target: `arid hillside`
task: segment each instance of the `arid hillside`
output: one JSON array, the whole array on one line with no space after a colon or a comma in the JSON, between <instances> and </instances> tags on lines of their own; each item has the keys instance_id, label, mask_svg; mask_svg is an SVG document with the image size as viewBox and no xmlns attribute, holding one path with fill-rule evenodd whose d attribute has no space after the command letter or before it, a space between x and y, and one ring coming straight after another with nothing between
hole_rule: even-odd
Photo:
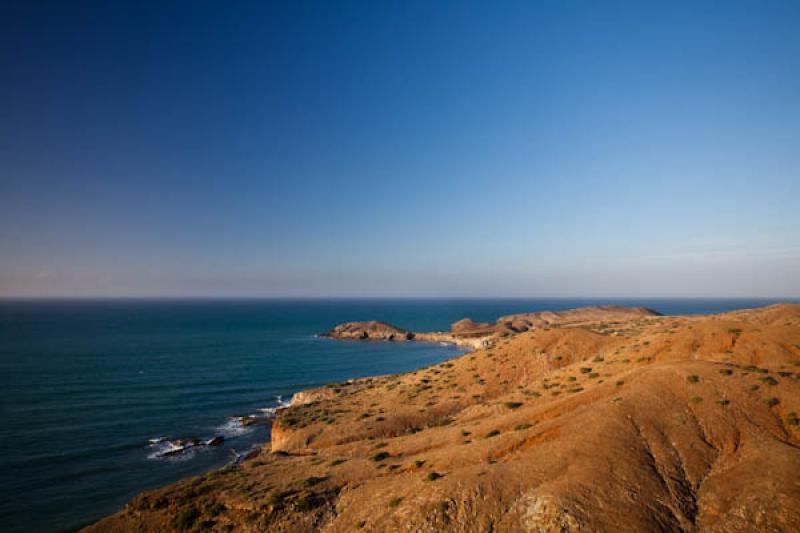
<instances>
[{"instance_id":1,"label":"arid hillside","mask_svg":"<svg viewBox=\"0 0 800 533\"><path fill-rule=\"evenodd\" d=\"M800 531L800 305L781 305L710 316L667 317L644 313L595 312L582 321L543 321L530 315L522 331L494 337L489 346L411 373L347 381L297 395L293 406L282 411L273 424L273 444L246 462L138 496L122 511L90 527L89 531L161 531L173 529L221 531L560 531Z\"/></svg>"}]
</instances>

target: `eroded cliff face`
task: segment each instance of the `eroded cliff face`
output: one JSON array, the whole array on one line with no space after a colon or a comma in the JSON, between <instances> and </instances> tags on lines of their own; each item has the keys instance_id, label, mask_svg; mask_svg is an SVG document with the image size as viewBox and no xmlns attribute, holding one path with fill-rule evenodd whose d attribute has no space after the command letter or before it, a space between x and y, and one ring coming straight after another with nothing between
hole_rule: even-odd
<instances>
[{"instance_id":1,"label":"eroded cliff face","mask_svg":"<svg viewBox=\"0 0 800 533\"><path fill-rule=\"evenodd\" d=\"M276 419L272 454L267 447L251 461L138 496L121 512L90 528L96 531L164 531L186 523L214 531L545 531L799 531L800 523L800 305L784 305L705 317L622 316L616 312L564 319L498 339L493 345L411 373L354 380L303 393Z\"/></svg>"}]
</instances>

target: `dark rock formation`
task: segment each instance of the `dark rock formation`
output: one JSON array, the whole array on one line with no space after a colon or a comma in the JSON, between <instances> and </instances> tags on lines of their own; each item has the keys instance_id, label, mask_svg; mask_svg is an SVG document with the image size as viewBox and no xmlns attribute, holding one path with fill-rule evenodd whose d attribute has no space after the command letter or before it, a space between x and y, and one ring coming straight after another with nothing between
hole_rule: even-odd
<instances>
[{"instance_id":1,"label":"dark rock formation","mask_svg":"<svg viewBox=\"0 0 800 533\"><path fill-rule=\"evenodd\" d=\"M400 341L410 340L414 338L414 334L408 331L386 323L378 321L368 321L366 322L351 322L339 325L332 330L322 334L322 336L338 339L363 340Z\"/></svg>"}]
</instances>

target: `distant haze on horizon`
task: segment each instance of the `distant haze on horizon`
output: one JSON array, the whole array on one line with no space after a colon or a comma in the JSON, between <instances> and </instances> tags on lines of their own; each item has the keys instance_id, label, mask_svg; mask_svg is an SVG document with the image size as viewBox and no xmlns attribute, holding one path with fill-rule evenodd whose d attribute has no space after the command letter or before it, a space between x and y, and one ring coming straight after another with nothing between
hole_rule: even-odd
<instances>
[{"instance_id":1,"label":"distant haze on horizon","mask_svg":"<svg viewBox=\"0 0 800 533\"><path fill-rule=\"evenodd\" d=\"M800 297L800 2L508 2L249 2L11 2L0 5L0 296L371 296Z\"/></svg>"}]
</instances>

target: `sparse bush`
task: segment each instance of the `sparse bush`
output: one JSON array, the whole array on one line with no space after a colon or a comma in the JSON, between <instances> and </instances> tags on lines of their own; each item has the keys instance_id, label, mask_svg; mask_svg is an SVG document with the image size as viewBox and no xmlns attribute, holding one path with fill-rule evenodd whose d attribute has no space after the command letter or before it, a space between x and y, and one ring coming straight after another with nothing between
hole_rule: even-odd
<instances>
[{"instance_id":1,"label":"sparse bush","mask_svg":"<svg viewBox=\"0 0 800 533\"><path fill-rule=\"evenodd\" d=\"M401 497L395 497L390 500L388 504L390 508L394 508L398 506L402 502L403 498Z\"/></svg>"},{"instance_id":2,"label":"sparse bush","mask_svg":"<svg viewBox=\"0 0 800 533\"><path fill-rule=\"evenodd\" d=\"M510 409L516 409L522 406L523 404L522 402L508 401L504 403L505 407L509 408Z\"/></svg>"},{"instance_id":3,"label":"sparse bush","mask_svg":"<svg viewBox=\"0 0 800 533\"><path fill-rule=\"evenodd\" d=\"M217 516L226 510L226 506L220 502L217 501L208 507L208 513L212 516Z\"/></svg>"},{"instance_id":4,"label":"sparse bush","mask_svg":"<svg viewBox=\"0 0 800 533\"><path fill-rule=\"evenodd\" d=\"M688 383L695 384L699 382L700 381L700 377L696 375L688 375L686 379Z\"/></svg>"},{"instance_id":5,"label":"sparse bush","mask_svg":"<svg viewBox=\"0 0 800 533\"><path fill-rule=\"evenodd\" d=\"M588 376L591 379L595 379L599 377L599 373L591 372L593 373L589 373Z\"/></svg>"},{"instance_id":6,"label":"sparse bush","mask_svg":"<svg viewBox=\"0 0 800 533\"><path fill-rule=\"evenodd\" d=\"M425 463L425 461L423 460L416 460L414 463L415 467L417 468L421 468Z\"/></svg>"},{"instance_id":7,"label":"sparse bush","mask_svg":"<svg viewBox=\"0 0 800 533\"><path fill-rule=\"evenodd\" d=\"M528 423L523 423L523 424L516 425L514 429L518 431L529 429L531 426L532 428L532 424Z\"/></svg>"},{"instance_id":8,"label":"sparse bush","mask_svg":"<svg viewBox=\"0 0 800 533\"><path fill-rule=\"evenodd\" d=\"M433 471L428 473L425 477L426 481L435 481L445 476L443 476L443 475Z\"/></svg>"},{"instance_id":9,"label":"sparse bush","mask_svg":"<svg viewBox=\"0 0 800 533\"><path fill-rule=\"evenodd\" d=\"M703 398L698 396L694 396L689 400L693 403L698 404L702 402L703 400Z\"/></svg>"},{"instance_id":10,"label":"sparse bush","mask_svg":"<svg viewBox=\"0 0 800 533\"><path fill-rule=\"evenodd\" d=\"M345 460L347 459L337 459L333 460L329 463L331 467L337 466L347 461Z\"/></svg>"},{"instance_id":11,"label":"sparse bush","mask_svg":"<svg viewBox=\"0 0 800 533\"><path fill-rule=\"evenodd\" d=\"M778 384L778 381L770 376L766 376L758 379L761 382L771 386L774 386Z\"/></svg>"},{"instance_id":12,"label":"sparse bush","mask_svg":"<svg viewBox=\"0 0 800 533\"><path fill-rule=\"evenodd\" d=\"M790 425L796 426L800 426L800 417L799 419L797 413L793 411L793 412L788 413L787 418L787 423Z\"/></svg>"},{"instance_id":13,"label":"sparse bush","mask_svg":"<svg viewBox=\"0 0 800 533\"><path fill-rule=\"evenodd\" d=\"M769 407L773 407L779 404L780 402L781 401L777 398L776 397L772 397L764 399L764 403Z\"/></svg>"},{"instance_id":14,"label":"sparse bush","mask_svg":"<svg viewBox=\"0 0 800 533\"><path fill-rule=\"evenodd\" d=\"M307 512L314 508L314 499L310 496L305 495L300 497L293 503L292 508L294 511L301 512Z\"/></svg>"},{"instance_id":15,"label":"sparse bush","mask_svg":"<svg viewBox=\"0 0 800 533\"><path fill-rule=\"evenodd\" d=\"M272 492L266 497L265 501L266 505L275 506L279 505L283 502L284 498L284 494L280 492Z\"/></svg>"},{"instance_id":16,"label":"sparse bush","mask_svg":"<svg viewBox=\"0 0 800 533\"><path fill-rule=\"evenodd\" d=\"M318 484L326 480L328 478L324 477L318 477L312 476L303 480L303 485L307 487L310 487Z\"/></svg>"},{"instance_id":17,"label":"sparse bush","mask_svg":"<svg viewBox=\"0 0 800 533\"><path fill-rule=\"evenodd\" d=\"M733 374L733 371L730 369L721 369L720 368L719 373L724 376L729 376Z\"/></svg>"},{"instance_id":18,"label":"sparse bush","mask_svg":"<svg viewBox=\"0 0 800 533\"><path fill-rule=\"evenodd\" d=\"M500 431L496 429L494 430L492 430L486 434L486 438L490 438L496 436L500 434Z\"/></svg>"},{"instance_id":19,"label":"sparse bush","mask_svg":"<svg viewBox=\"0 0 800 533\"><path fill-rule=\"evenodd\" d=\"M194 525L200 514L194 507L180 511L173 520L174 527L179 530L188 530Z\"/></svg>"},{"instance_id":20,"label":"sparse bush","mask_svg":"<svg viewBox=\"0 0 800 533\"><path fill-rule=\"evenodd\" d=\"M382 461L390 457L390 454L387 452L378 452L380 453L374 455L372 458L373 461L378 462Z\"/></svg>"},{"instance_id":21,"label":"sparse bush","mask_svg":"<svg viewBox=\"0 0 800 533\"><path fill-rule=\"evenodd\" d=\"M618 380L615 385L619 387L620 386L624 385L625 381L623 380Z\"/></svg>"},{"instance_id":22,"label":"sparse bush","mask_svg":"<svg viewBox=\"0 0 800 533\"><path fill-rule=\"evenodd\" d=\"M581 373L586 374L590 373L592 370L592 368L588 367L582 367L579 369Z\"/></svg>"},{"instance_id":23,"label":"sparse bush","mask_svg":"<svg viewBox=\"0 0 800 533\"><path fill-rule=\"evenodd\" d=\"M730 401L726 399L722 399L715 402L719 405L724 407L730 404Z\"/></svg>"}]
</instances>

